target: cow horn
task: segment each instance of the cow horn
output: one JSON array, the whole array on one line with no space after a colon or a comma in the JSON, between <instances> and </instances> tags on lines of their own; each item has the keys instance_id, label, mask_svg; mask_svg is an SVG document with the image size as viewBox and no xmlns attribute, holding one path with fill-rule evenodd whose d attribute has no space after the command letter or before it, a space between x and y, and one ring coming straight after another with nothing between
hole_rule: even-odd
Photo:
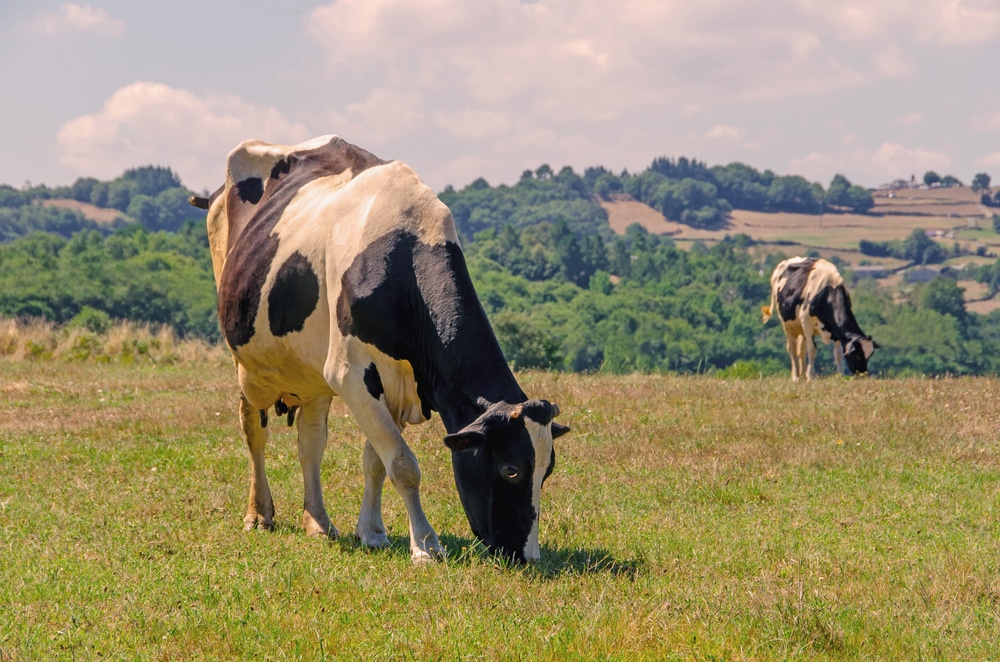
<instances>
[{"instance_id":1,"label":"cow horn","mask_svg":"<svg viewBox=\"0 0 1000 662\"><path fill-rule=\"evenodd\" d=\"M193 195L188 198L188 203L192 206L200 209L207 210L209 207L209 198L204 197L200 196Z\"/></svg>"}]
</instances>

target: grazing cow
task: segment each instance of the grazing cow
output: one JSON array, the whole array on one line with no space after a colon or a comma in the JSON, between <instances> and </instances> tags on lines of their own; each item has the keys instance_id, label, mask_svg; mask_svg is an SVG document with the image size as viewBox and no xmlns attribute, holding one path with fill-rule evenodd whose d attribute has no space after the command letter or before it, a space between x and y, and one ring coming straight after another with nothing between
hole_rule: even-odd
<instances>
[{"instance_id":1,"label":"grazing cow","mask_svg":"<svg viewBox=\"0 0 1000 662\"><path fill-rule=\"evenodd\" d=\"M327 414L334 394L344 399L367 439L363 453L364 491L356 535L364 546L379 547L389 544L382 518L381 495L387 475L403 498L408 515L411 553L415 561L443 555L443 549L420 504L418 461L400 433L406 425L425 421L437 410L448 433L443 442L451 449L456 486L473 533L492 551L519 560L539 559L538 522L542 484L555 466L554 439L570 429L552 421L560 409L546 400L528 399L510 371L471 282L450 211L406 164L383 160L333 135L290 146L246 140L228 155L225 184L209 198L192 197L191 204L207 210L207 227L217 287L219 323L236 365L241 395L238 418L252 459L246 528L273 528L274 507L263 464L269 409L297 424L298 452L304 479L303 527L308 534L337 536L325 509L320 482L320 461L327 442Z\"/></svg>"},{"instance_id":2,"label":"grazing cow","mask_svg":"<svg viewBox=\"0 0 1000 662\"><path fill-rule=\"evenodd\" d=\"M842 278L835 266L826 259L795 257L783 261L776 266L771 277L771 304L762 308L764 323L768 321L773 313L777 312L787 337L787 348L792 364L792 379L796 382L804 372L807 379L813 379L816 349L813 336L820 335L825 343L834 342L834 354L838 372L842 374L844 361L851 374L866 374L868 359L879 345L863 333L852 312L850 299Z\"/></svg>"}]
</instances>

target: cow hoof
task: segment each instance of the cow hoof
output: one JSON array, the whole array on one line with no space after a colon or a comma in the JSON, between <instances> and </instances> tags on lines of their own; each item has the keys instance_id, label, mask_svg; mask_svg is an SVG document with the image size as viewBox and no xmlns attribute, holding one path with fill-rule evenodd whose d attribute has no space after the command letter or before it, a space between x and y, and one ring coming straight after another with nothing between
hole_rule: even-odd
<instances>
[{"instance_id":1,"label":"cow hoof","mask_svg":"<svg viewBox=\"0 0 1000 662\"><path fill-rule=\"evenodd\" d=\"M412 563L418 565L428 563L435 561L443 561L446 557L443 551L439 550L429 550L429 551L417 549L412 551L411 556Z\"/></svg>"},{"instance_id":2,"label":"cow hoof","mask_svg":"<svg viewBox=\"0 0 1000 662\"><path fill-rule=\"evenodd\" d=\"M439 541L435 540L423 546L415 546L411 545L411 559L414 564L419 564L434 561L441 561L446 559L446 553Z\"/></svg>"},{"instance_id":3,"label":"cow hoof","mask_svg":"<svg viewBox=\"0 0 1000 662\"><path fill-rule=\"evenodd\" d=\"M269 519L264 518L263 516L258 515L256 516L247 516L244 520L244 531L250 531L258 529L268 531L273 531L274 527L273 522Z\"/></svg>"},{"instance_id":4,"label":"cow hoof","mask_svg":"<svg viewBox=\"0 0 1000 662\"><path fill-rule=\"evenodd\" d=\"M388 537L384 531L378 532L370 532L366 534L356 531L355 534L361 545L367 548L376 549L384 548L389 546L390 542Z\"/></svg>"},{"instance_id":5,"label":"cow hoof","mask_svg":"<svg viewBox=\"0 0 1000 662\"><path fill-rule=\"evenodd\" d=\"M306 512L303 516L303 528L308 536L315 537L325 537L333 539L338 537L339 533L335 526L327 519L324 521L318 521Z\"/></svg>"},{"instance_id":6,"label":"cow hoof","mask_svg":"<svg viewBox=\"0 0 1000 662\"><path fill-rule=\"evenodd\" d=\"M307 535L311 537L320 537L324 538L335 539L339 537L339 532L332 524L326 532L321 529L317 530L307 531Z\"/></svg>"}]
</instances>

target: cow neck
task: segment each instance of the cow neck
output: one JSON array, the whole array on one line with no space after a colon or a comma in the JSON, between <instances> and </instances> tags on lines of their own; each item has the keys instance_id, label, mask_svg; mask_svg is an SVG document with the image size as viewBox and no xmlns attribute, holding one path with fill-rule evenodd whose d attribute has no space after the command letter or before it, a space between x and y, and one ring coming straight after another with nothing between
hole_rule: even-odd
<instances>
[{"instance_id":1,"label":"cow neck","mask_svg":"<svg viewBox=\"0 0 1000 662\"><path fill-rule=\"evenodd\" d=\"M491 403L503 401L513 404L522 402L527 399L507 363L492 328L475 292L461 249L455 244L447 243L448 266L456 287L455 298L449 298L446 309L426 307L424 325L426 331L419 354L425 359L417 370L423 373L429 390L420 394L422 400L426 398L432 408L438 411L448 433L456 432L475 420L483 411L479 402L481 398Z\"/></svg>"},{"instance_id":2,"label":"cow neck","mask_svg":"<svg viewBox=\"0 0 1000 662\"><path fill-rule=\"evenodd\" d=\"M457 242L425 243L408 229L398 228L370 242L342 275L342 287L337 303L337 323L343 336L353 335L394 359L408 361L412 366L424 415L429 416L432 410L438 411L449 433L458 431L477 418L483 409L476 403L481 397L490 402L520 403L526 399L508 366L475 291L460 247Z\"/></svg>"},{"instance_id":3,"label":"cow neck","mask_svg":"<svg viewBox=\"0 0 1000 662\"><path fill-rule=\"evenodd\" d=\"M834 340L844 343L865 336L852 312L850 298L845 287L841 285L831 290L830 297L830 309L827 313L829 320L820 320L829 329Z\"/></svg>"}]
</instances>

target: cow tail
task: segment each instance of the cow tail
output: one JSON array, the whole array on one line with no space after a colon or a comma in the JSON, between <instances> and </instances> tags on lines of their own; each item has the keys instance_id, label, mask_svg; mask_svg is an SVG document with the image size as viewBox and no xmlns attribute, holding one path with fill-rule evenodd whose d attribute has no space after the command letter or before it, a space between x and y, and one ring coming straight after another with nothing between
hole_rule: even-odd
<instances>
[{"instance_id":1,"label":"cow tail","mask_svg":"<svg viewBox=\"0 0 1000 662\"><path fill-rule=\"evenodd\" d=\"M765 325L769 320L776 310L777 303L776 296L776 291L772 288L770 304L769 306L762 306L762 321Z\"/></svg>"}]
</instances>

